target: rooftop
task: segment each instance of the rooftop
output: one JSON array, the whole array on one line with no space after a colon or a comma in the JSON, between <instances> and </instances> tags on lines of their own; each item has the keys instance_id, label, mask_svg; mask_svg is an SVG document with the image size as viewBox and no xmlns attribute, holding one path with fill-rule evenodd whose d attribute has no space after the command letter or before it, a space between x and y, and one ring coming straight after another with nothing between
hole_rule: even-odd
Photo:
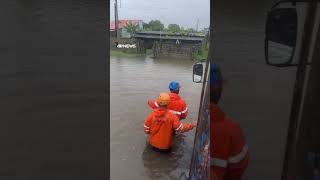
<instances>
[{"instance_id":1,"label":"rooftop","mask_svg":"<svg viewBox=\"0 0 320 180\"><path fill-rule=\"evenodd\" d=\"M121 29L124 28L127 24L128 23L137 24L143 22L142 20L119 20L118 25L119 27L117 28ZM115 31L115 21L111 21L110 24L110 31Z\"/></svg>"}]
</instances>

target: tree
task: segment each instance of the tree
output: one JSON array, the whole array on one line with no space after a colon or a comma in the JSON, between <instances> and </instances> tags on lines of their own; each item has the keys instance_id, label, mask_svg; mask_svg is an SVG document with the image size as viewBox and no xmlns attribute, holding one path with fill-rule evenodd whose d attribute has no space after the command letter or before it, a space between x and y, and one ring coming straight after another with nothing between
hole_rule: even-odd
<instances>
[{"instance_id":1,"label":"tree","mask_svg":"<svg viewBox=\"0 0 320 180\"><path fill-rule=\"evenodd\" d=\"M174 32L179 32L180 30L180 26L176 24L169 24L168 27L169 31Z\"/></svg>"},{"instance_id":2,"label":"tree","mask_svg":"<svg viewBox=\"0 0 320 180\"><path fill-rule=\"evenodd\" d=\"M164 29L164 25L158 20L152 20L148 23L150 24L148 24L152 31L162 31Z\"/></svg>"},{"instance_id":3,"label":"tree","mask_svg":"<svg viewBox=\"0 0 320 180\"><path fill-rule=\"evenodd\" d=\"M147 23L143 23L143 30L149 30L150 28L149 24Z\"/></svg>"},{"instance_id":4,"label":"tree","mask_svg":"<svg viewBox=\"0 0 320 180\"><path fill-rule=\"evenodd\" d=\"M137 24L133 24L132 22L128 22L124 28L125 28L128 33L130 33L131 36L139 30L139 25Z\"/></svg>"},{"instance_id":5,"label":"tree","mask_svg":"<svg viewBox=\"0 0 320 180\"><path fill-rule=\"evenodd\" d=\"M192 28L188 28L186 31L189 33L192 33L196 31Z\"/></svg>"}]
</instances>

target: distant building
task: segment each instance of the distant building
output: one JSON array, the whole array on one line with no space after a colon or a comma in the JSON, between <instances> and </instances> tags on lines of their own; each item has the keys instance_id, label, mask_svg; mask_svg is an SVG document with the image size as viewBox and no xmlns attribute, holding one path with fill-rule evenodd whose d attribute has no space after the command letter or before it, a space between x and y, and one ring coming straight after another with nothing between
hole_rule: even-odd
<instances>
[{"instance_id":1,"label":"distant building","mask_svg":"<svg viewBox=\"0 0 320 180\"><path fill-rule=\"evenodd\" d=\"M119 20L118 24L119 34L120 32L120 37L128 38L130 37L130 33L126 31L126 29L124 28L128 23L137 24L142 30L143 26L143 21L141 20ZM110 24L110 35L115 37L116 36L115 25L115 21L111 21Z\"/></svg>"}]
</instances>

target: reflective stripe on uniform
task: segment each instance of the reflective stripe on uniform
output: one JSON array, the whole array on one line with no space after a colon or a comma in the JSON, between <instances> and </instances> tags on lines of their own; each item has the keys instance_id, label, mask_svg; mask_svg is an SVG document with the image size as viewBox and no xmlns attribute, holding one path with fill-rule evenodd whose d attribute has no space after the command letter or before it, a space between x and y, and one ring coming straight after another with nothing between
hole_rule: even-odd
<instances>
[{"instance_id":1,"label":"reflective stripe on uniform","mask_svg":"<svg viewBox=\"0 0 320 180\"><path fill-rule=\"evenodd\" d=\"M183 127L183 125L184 124L180 123L179 127L175 129L177 131L181 129L182 131Z\"/></svg>"},{"instance_id":2,"label":"reflective stripe on uniform","mask_svg":"<svg viewBox=\"0 0 320 180\"><path fill-rule=\"evenodd\" d=\"M158 103L155 101L154 104L156 107L159 107Z\"/></svg>"},{"instance_id":3,"label":"reflective stripe on uniform","mask_svg":"<svg viewBox=\"0 0 320 180\"><path fill-rule=\"evenodd\" d=\"M228 162L225 160L217 158L213 158L211 159L210 160L210 166L215 166L225 168L227 167Z\"/></svg>"},{"instance_id":4,"label":"reflective stripe on uniform","mask_svg":"<svg viewBox=\"0 0 320 180\"><path fill-rule=\"evenodd\" d=\"M144 128L150 129L149 128L151 127L149 127L145 125L144 124Z\"/></svg>"},{"instance_id":5,"label":"reflective stripe on uniform","mask_svg":"<svg viewBox=\"0 0 320 180\"><path fill-rule=\"evenodd\" d=\"M237 163L241 161L246 155L248 150L248 146L246 145L245 145L240 153L236 155L229 158L228 157L228 162L231 163Z\"/></svg>"},{"instance_id":6,"label":"reflective stripe on uniform","mask_svg":"<svg viewBox=\"0 0 320 180\"><path fill-rule=\"evenodd\" d=\"M176 111L172 110L169 110L170 112L174 114L181 115L181 112Z\"/></svg>"},{"instance_id":7,"label":"reflective stripe on uniform","mask_svg":"<svg viewBox=\"0 0 320 180\"><path fill-rule=\"evenodd\" d=\"M184 110L180 113L186 113L188 109L188 107L186 107L185 110Z\"/></svg>"},{"instance_id":8,"label":"reflective stripe on uniform","mask_svg":"<svg viewBox=\"0 0 320 180\"><path fill-rule=\"evenodd\" d=\"M229 158L227 159L229 160L220 159L218 158L214 158L210 159L210 164L211 166L215 166L219 167L226 168L228 163L231 164L239 163L240 161L244 159L247 154L248 150L248 146L246 145L245 145L240 153L236 155Z\"/></svg>"}]
</instances>

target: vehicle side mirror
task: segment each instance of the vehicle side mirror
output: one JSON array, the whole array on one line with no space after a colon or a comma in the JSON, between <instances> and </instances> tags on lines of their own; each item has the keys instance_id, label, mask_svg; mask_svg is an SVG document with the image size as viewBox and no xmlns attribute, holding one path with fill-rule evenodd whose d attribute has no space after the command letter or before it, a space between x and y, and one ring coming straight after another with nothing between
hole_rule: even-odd
<instances>
[{"instance_id":1,"label":"vehicle side mirror","mask_svg":"<svg viewBox=\"0 0 320 180\"><path fill-rule=\"evenodd\" d=\"M203 63L197 63L193 65L193 82L197 83L201 83L202 81L204 69Z\"/></svg>"},{"instance_id":2,"label":"vehicle side mirror","mask_svg":"<svg viewBox=\"0 0 320 180\"><path fill-rule=\"evenodd\" d=\"M283 67L292 66L293 57L294 55L297 37L297 13L295 8L278 8L272 10L268 13L268 17L266 22L265 37L265 59L267 64L272 66Z\"/></svg>"}]
</instances>

